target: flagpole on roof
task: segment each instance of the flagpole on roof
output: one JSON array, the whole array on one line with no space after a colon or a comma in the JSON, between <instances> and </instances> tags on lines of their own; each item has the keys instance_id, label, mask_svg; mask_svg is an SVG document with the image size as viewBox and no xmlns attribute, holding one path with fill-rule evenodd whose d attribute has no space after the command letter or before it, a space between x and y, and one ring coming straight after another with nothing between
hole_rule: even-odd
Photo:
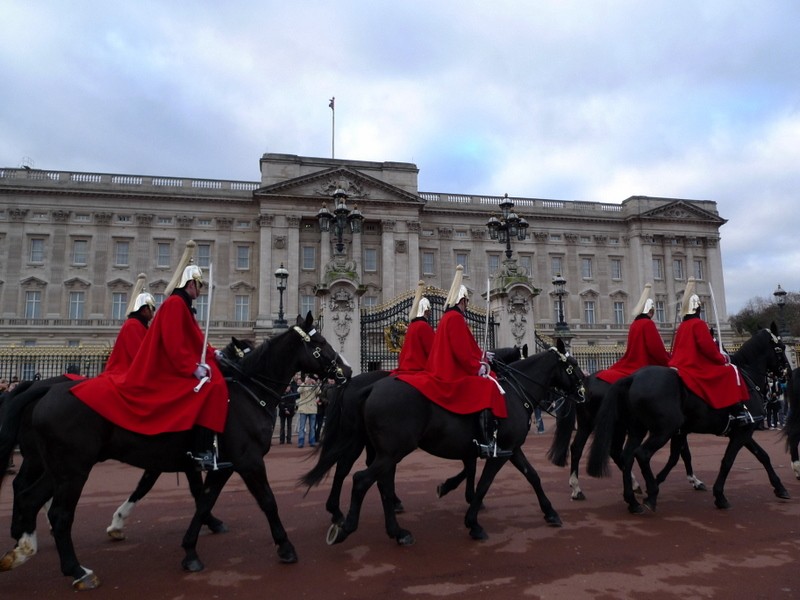
<instances>
[{"instance_id":1,"label":"flagpole on roof","mask_svg":"<svg viewBox=\"0 0 800 600\"><path fill-rule=\"evenodd\" d=\"M335 97L332 97L329 101L329 107L332 111L332 127L331 150L331 155L332 159L335 158L335 148L334 143L335 135Z\"/></svg>"}]
</instances>

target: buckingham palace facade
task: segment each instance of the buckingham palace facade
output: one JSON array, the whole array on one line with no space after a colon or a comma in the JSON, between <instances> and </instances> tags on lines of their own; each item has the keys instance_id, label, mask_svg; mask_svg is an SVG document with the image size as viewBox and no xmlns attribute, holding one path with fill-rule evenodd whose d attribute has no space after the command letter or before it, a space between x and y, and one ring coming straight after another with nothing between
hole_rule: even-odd
<instances>
[{"instance_id":1,"label":"buckingham palace facade","mask_svg":"<svg viewBox=\"0 0 800 600\"><path fill-rule=\"evenodd\" d=\"M160 301L188 241L194 241L194 262L205 269L212 263L214 291L210 317L212 341L222 345L232 335L260 340L276 331L283 315L290 326L298 314L322 316L325 335L358 355L359 316L409 294L421 279L431 288L448 290L457 265L462 264L472 306L487 309L497 327L497 347L519 342L533 331L551 333L559 323L566 326L573 345L624 345L632 311L646 283L651 282L657 323L667 343L676 324L677 307L689 276L696 277L698 294L708 299L713 285L723 334L728 334L720 240L721 219L715 201L636 196L604 203L474 194L419 191L417 166L411 163L354 161L269 153L260 157L260 181L231 181L15 168L0 170L0 346L113 344L139 273L146 275L148 289ZM490 223L504 233L510 223L521 223L507 242L498 241ZM201 322L208 314L207 295L195 301ZM278 289L275 273L282 266L288 274L285 291Z\"/></svg>"}]
</instances>

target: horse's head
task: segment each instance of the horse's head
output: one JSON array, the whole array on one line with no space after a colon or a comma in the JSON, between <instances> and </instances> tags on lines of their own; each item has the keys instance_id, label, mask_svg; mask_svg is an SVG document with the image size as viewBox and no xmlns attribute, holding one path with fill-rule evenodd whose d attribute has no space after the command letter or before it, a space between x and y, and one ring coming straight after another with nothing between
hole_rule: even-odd
<instances>
[{"instance_id":1,"label":"horse's head","mask_svg":"<svg viewBox=\"0 0 800 600\"><path fill-rule=\"evenodd\" d=\"M549 351L554 353L558 358L559 362L554 373L553 386L568 396L574 397L579 402L585 401L585 393L584 382L586 378L576 359L568 352L562 340L559 338L555 346L549 348Z\"/></svg>"},{"instance_id":2,"label":"horse's head","mask_svg":"<svg viewBox=\"0 0 800 600\"><path fill-rule=\"evenodd\" d=\"M234 361L238 361L255 348L255 343L251 340L238 339L238 338L232 336L231 341L221 350L227 359Z\"/></svg>"},{"instance_id":3,"label":"horse's head","mask_svg":"<svg viewBox=\"0 0 800 600\"><path fill-rule=\"evenodd\" d=\"M316 375L322 378L334 378L339 384L347 381L352 375L352 369L345 359L333 348L321 333L314 326L313 317L310 311L305 318L298 316L297 322L291 329L303 339L305 352L301 353L300 366L298 370Z\"/></svg>"},{"instance_id":4,"label":"horse's head","mask_svg":"<svg viewBox=\"0 0 800 600\"><path fill-rule=\"evenodd\" d=\"M528 357L528 352L527 343L521 347L516 346L493 349L494 357L493 361L498 361L505 364L509 364Z\"/></svg>"},{"instance_id":5,"label":"horse's head","mask_svg":"<svg viewBox=\"0 0 800 600\"><path fill-rule=\"evenodd\" d=\"M778 329L777 324L773 321L769 329L765 330L769 335L768 343L772 345L772 352L768 352L767 367L768 372L777 377L786 377L791 370L791 367L785 353L786 348L785 344L778 334Z\"/></svg>"}]
</instances>

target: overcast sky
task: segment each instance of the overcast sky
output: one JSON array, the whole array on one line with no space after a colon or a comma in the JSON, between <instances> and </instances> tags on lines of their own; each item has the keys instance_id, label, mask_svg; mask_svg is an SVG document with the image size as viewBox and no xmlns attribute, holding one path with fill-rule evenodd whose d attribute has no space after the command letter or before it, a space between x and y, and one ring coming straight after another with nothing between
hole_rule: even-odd
<instances>
[{"instance_id":1,"label":"overcast sky","mask_svg":"<svg viewBox=\"0 0 800 600\"><path fill-rule=\"evenodd\" d=\"M713 200L728 223L721 230L728 313L736 313L753 297L770 297L776 286L799 291L800 158L800 3L795 0L613 1L323 0L234 0L197 2L5 0L0 4L0 166L15 167L30 160L35 168L258 181L260 155L271 152L327 157L331 156L331 97L336 97L335 158L417 163L420 191L497 195L619 203L633 194Z\"/></svg>"}]
</instances>

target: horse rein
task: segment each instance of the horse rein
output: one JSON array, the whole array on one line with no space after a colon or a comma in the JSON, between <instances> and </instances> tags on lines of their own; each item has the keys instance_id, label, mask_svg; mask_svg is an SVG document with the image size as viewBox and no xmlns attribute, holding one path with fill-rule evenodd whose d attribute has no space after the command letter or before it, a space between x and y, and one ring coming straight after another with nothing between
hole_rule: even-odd
<instances>
[{"instance_id":1,"label":"horse rein","mask_svg":"<svg viewBox=\"0 0 800 600\"><path fill-rule=\"evenodd\" d=\"M541 400L531 399L532 395L520 384L519 379L523 379L539 387L546 393L550 392L550 388L544 384L535 380L524 373L501 361L493 361L498 368L499 375L503 382L507 384L522 398L524 407L528 413L530 418L534 409L534 403L541 408ZM548 349L556 353L560 362L568 363L568 359L565 355L561 354L556 348L552 347ZM574 377L574 366L571 364L567 364L565 370L568 376ZM578 392L581 398L585 397L583 391L583 386L579 379L576 375L575 378L578 383ZM571 395L559 390L559 398L563 404L564 399ZM550 414L552 414L549 409L552 405L552 401L549 407L541 409ZM554 410L559 410L560 405Z\"/></svg>"}]
</instances>

